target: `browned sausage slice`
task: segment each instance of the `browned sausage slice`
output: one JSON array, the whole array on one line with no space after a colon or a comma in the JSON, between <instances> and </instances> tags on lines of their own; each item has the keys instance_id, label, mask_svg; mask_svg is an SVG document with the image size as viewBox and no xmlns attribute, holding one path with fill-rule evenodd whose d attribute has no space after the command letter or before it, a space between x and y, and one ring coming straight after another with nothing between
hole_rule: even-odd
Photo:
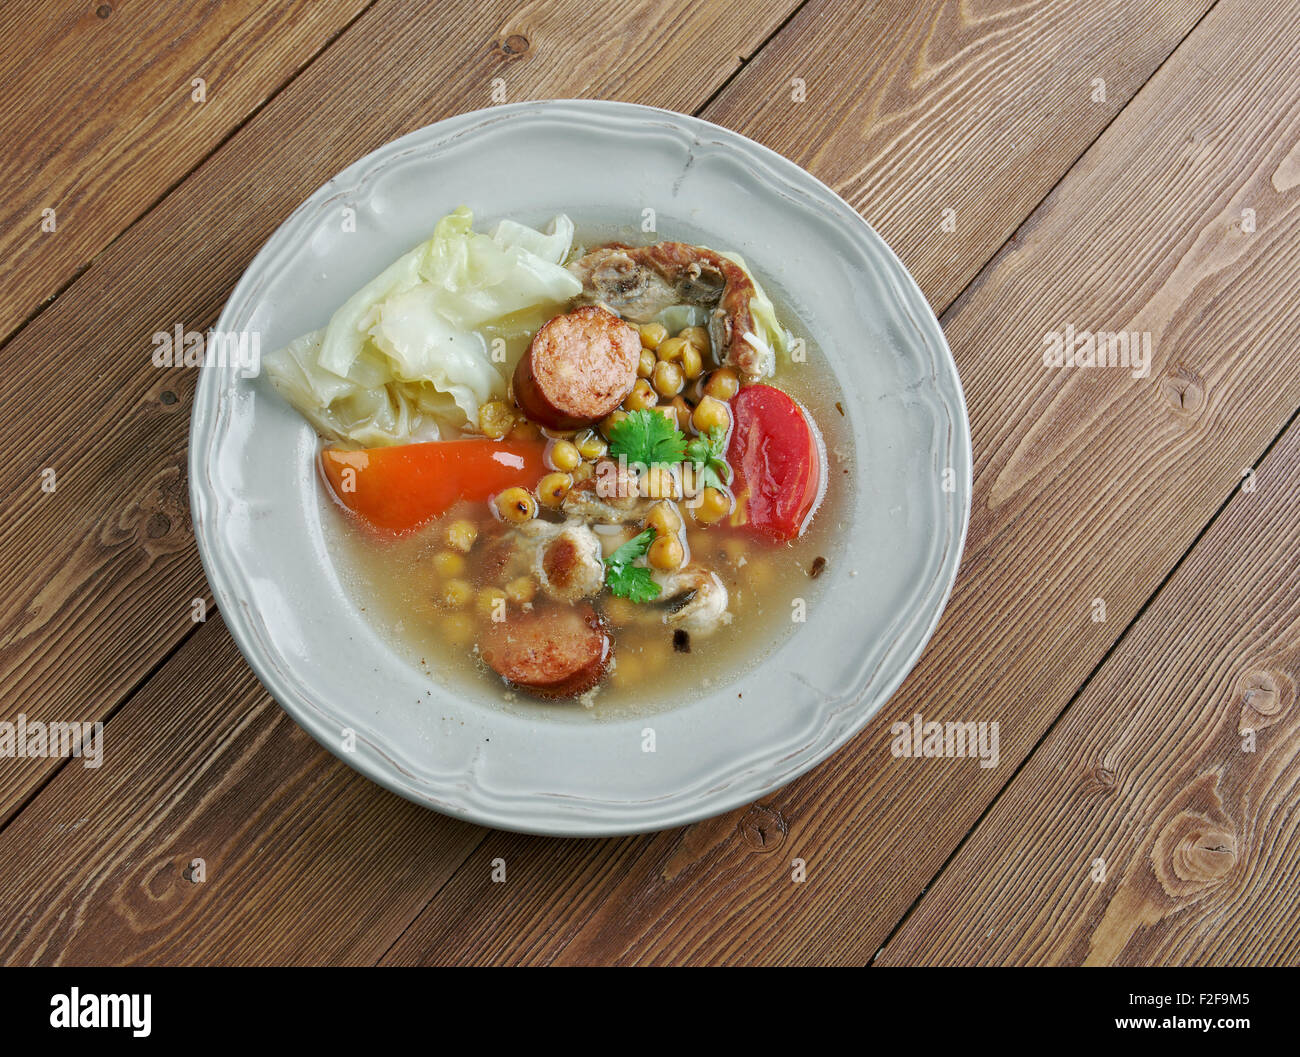
<instances>
[{"instance_id":1,"label":"browned sausage slice","mask_svg":"<svg viewBox=\"0 0 1300 1057\"><path fill-rule=\"evenodd\" d=\"M585 605L539 609L491 625L480 645L481 656L490 667L513 685L545 698L555 698L579 696L596 686L602 679L612 658L612 643L603 623L592 607Z\"/></svg>"},{"instance_id":2,"label":"browned sausage slice","mask_svg":"<svg viewBox=\"0 0 1300 1057\"><path fill-rule=\"evenodd\" d=\"M638 331L601 306L591 305L551 319L537 333L515 371L513 382L514 399L528 417L541 425L558 430L570 430L595 423L616 409L634 386L641 347Z\"/></svg>"}]
</instances>

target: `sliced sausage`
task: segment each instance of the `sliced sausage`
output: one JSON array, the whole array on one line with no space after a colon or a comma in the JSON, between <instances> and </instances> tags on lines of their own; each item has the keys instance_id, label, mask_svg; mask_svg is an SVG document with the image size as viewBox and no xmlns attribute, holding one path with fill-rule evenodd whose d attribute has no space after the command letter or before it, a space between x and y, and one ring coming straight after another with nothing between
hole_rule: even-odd
<instances>
[{"instance_id":1,"label":"sliced sausage","mask_svg":"<svg viewBox=\"0 0 1300 1057\"><path fill-rule=\"evenodd\" d=\"M581 605L537 610L513 616L488 628L480 645L480 653L487 664L511 684L544 698L577 697L596 686L604 676L612 657L612 642L602 621L590 605Z\"/></svg>"},{"instance_id":2,"label":"sliced sausage","mask_svg":"<svg viewBox=\"0 0 1300 1057\"><path fill-rule=\"evenodd\" d=\"M616 409L634 386L642 343L636 330L603 307L591 305L551 319L537 333L513 374L514 399L530 419L555 430L571 430L595 423Z\"/></svg>"}]
</instances>

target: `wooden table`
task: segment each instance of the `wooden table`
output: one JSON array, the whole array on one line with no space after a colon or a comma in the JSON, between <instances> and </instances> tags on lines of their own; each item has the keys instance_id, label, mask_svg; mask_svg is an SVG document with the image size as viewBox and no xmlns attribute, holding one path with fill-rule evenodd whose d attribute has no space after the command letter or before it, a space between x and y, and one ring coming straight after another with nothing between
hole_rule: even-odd
<instances>
[{"instance_id":1,"label":"wooden table","mask_svg":"<svg viewBox=\"0 0 1300 1057\"><path fill-rule=\"evenodd\" d=\"M104 766L53 758L0 759L0 952L9 963L1293 963L1300 960L1300 702L1300 7L1290 0L668 1L593 4L328 0L272 4L13 0L0 9L2 184L0 666L3 719L104 721ZM829 761L756 805L681 830L616 840L564 841L488 831L417 808L361 778L305 736L258 685L212 606L192 538L184 460L195 370L152 366L152 333L209 326L256 250L305 195L356 158L409 129L492 103L495 78L509 101L572 96L626 99L700 115L771 146L836 188L896 249L940 316L962 375L974 429L975 489L969 540L951 604L915 671L878 717ZM893 757L891 726L914 717L999 722L1001 763ZM1044 368L1043 335L1065 328L1150 333L1151 372ZM508 862L508 883L491 883L496 858Z\"/></svg>"}]
</instances>

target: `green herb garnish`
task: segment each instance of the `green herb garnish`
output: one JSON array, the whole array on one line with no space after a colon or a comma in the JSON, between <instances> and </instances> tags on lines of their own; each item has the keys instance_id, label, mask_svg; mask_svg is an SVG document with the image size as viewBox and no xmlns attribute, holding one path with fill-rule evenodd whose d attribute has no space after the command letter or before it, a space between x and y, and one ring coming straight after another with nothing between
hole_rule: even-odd
<instances>
[{"instance_id":1,"label":"green herb garnish","mask_svg":"<svg viewBox=\"0 0 1300 1057\"><path fill-rule=\"evenodd\" d=\"M653 579L647 568L632 564L647 552L656 535L655 529L647 529L619 547L604 560L606 584L612 593L636 603L645 603L653 600L661 593L661 587Z\"/></svg>"},{"instance_id":2,"label":"green herb garnish","mask_svg":"<svg viewBox=\"0 0 1300 1057\"><path fill-rule=\"evenodd\" d=\"M665 415L656 411L642 409L631 412L612 427L609 433L609 454L615 457L624 456L629 463L640 463L646 466L678 463L683 459L685 448L685 436Z\"/></svg>"},{"instance_id":3,"label":"green herb garnish","mask_svg":"<svg viewBox=\"0 0 1300 1057\"><path fill-rule=\"evenodd\" d=\"M696 465L699 487L714 487L720 489L724 488L730 484L732 473L730 465L725 461L726 438L726 428L717 425L707 435L694 438L686 445L684 457Z\"/></svg>"}]
</instances>

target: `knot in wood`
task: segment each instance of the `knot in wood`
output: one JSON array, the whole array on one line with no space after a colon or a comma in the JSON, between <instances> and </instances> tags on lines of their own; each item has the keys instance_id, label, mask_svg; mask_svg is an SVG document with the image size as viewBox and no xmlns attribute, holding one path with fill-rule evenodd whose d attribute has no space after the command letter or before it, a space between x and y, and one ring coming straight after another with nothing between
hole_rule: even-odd
<instances>
[{"instance_id":1,"label":"knot in wood","mask_svg":"<svg viewBox=\"0 0 1300 1057\"><path fill-rule=\"evenodd\" d=\"M1219 884L1230 874L1237 861L1237 841L1235 833L1219 819L1215 819L1194 811L1183 811L1170 820L1158 836L1153 851L1155 872L1163 888L1172 896L1187 898Z\"/></svg>"},{"instance_id":2,"label":"knot in wood","mask_svg":"<svg viewBox=\"0 0 1300 1057\"><path fill-rule=\"evenodd\" d=\"M1174 365L1160 383L1162 392L1176 411L1188 415L1197 415L1205 404L1205 380L1195 371L1183 365Z\"/></svg>"},{"instance_id":3,"label":"knot in wood","mask_svg":"<svg viewBox=\"0 0 1300 1057\"><path fill-rule=\"evenodd\" d=\"M1243 733L1248 730L1260 731L1273 725L1292 703L1295 695L1295 687L1290 678L1280 671L1268 669L1252 669L1237 679L1235 698L1240 705L1238 732Z\"/></svg>"},{"instance_id":4,"label":"knot in wood","mask_svg":"<svg viewBox=\"0 0 1300 1057\"><path fill-rule=\"evenodd\" d=\"M526 53L530 47L530 42L527 37L519 34L511 34L500 45L500 49L506 56L517 57Z\"/></svg>"},{"instance_id":5,"label":"knot in wood","mask_svg":"<svg viewBox=\"0 0 1300 1057\"><path fill-rule=\"evenodd\" d=\"M767 853L777 850L783 843L788 832L788 824L780 812L763 805L753 805L741 820L739 826L740 833L745 842L756 851Z\"/></svg>"}]
</instances>

